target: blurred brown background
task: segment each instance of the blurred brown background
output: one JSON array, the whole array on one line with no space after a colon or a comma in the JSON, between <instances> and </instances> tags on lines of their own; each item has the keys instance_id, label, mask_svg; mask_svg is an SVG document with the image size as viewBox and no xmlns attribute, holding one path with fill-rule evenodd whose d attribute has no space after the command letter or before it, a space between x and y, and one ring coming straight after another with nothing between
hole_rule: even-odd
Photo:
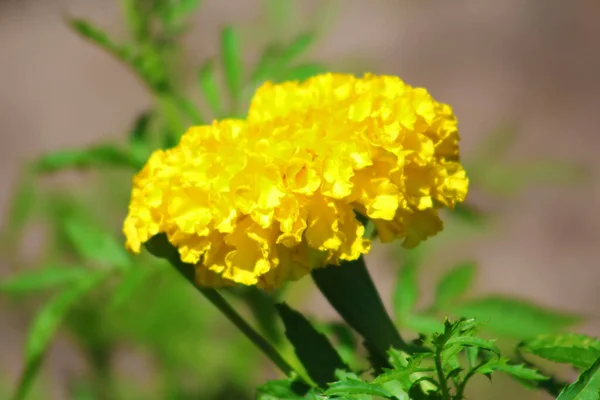
<instances>
[{"instance_id":1,"label":"blurred brown background","mask_svg":"<svg viewBox=\"0 0 600 400\"><path fill-rule=\"evenodd\" d=\"M330 29L314 51L313 58L342 66L345 61L363 64L374 72L399 75L410 84L427 87L437 99L450 103L459 117L465 153L483 136L503 122L516 122L521 129L515 157L544 156L584 164L592 173L589 183L570 187L536 187L509 202L493 202L485 205L501 215L501 223L490 236L468 250L480 263L479 290L517 294L556 307L581 312L592 318L582 331L600 334L600 211L600 181L595 173L600 163L600 1L526 0L480 1L339 0ZM102 51L78 38L63 22L63 13L86 17L115 34L123 33L117 2L106 0L3 0L0 4L0 206L4 210L22 162L48 150L89 144L101 138L121 136L134 114L146 108L150 98L129 71ZM261 18L258 0L205 0L185 44L193 66L217 52L218 29L225 23L251 24ZM15 378L21 363L21 345L26 322L9 315L0 308L0 370ZM51 358L59 370L70 362L66 355ZM381 279L378 283L387 293L392 282ZM317 1L306 1L306 8L314 7Z\"/></svg>"}]
</instances>

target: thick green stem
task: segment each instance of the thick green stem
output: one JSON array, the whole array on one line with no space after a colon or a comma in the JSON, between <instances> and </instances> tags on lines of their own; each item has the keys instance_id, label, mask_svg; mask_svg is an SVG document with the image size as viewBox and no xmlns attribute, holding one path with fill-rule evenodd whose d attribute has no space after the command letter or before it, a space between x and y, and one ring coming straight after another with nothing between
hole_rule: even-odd
<instances>
[{"instance_id":1,"label":"thick green stem","mask_svg":"<svg viewBox=\"0 0 600 400\"><path fill-rule=\"evenodd\" d=\"M344 263L340 266L332 266L313 270L312 276L319 289L344 320L364 338L368 346L375 351L383 360L387 360L387 352L391 347L411 352L413 349L403 340L387 312L376 288L367 270L363 257L356 260Z\"/></svg>"}]
</instances>

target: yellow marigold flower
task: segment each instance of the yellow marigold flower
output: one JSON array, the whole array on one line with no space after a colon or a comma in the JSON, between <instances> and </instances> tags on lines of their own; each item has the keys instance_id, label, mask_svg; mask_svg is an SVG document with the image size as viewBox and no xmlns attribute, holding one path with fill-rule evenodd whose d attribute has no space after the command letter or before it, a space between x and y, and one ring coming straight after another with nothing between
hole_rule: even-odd
<instances>
[{"instance_id":1,"label":"yellow marigold flower","mask_svg":"<svg viewBox=\"0 0 600 400\"><path fill-rule=\"evenodd\" d=\"M443 228L437 210L443 206L452 207L465 199L469 182L459 160L457 123L450 107L435 101L425 89L409 87L397 77L366 75L362 78L341 74L324 74L301 83L265 84L258 89L251 103L247 120L224 120L208 126L191 127L175 148L155 152L134 180L129 214L124 223L127 248L139 253L142 243L161 231L178 250L184 262L197 264L197 281L208 286L236 284L255 285L265 288L276 288L286 281L300 278L316 267L356 259L370 250L370 241L363 238L364 227L355 217L356 211L374 221L381 240L404 239L404 245L410 248Z\"/></svg>"}]
</instances>

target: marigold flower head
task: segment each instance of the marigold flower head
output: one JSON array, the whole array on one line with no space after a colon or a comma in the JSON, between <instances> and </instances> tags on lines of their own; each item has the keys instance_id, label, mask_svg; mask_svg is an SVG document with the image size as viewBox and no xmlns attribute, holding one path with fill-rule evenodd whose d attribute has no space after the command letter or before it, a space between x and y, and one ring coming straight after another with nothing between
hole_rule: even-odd
<instances>
[{"instance_id":1,"label":"marigold flower head","mask_svg":"<svg viewBox=\"0 0 600 400\"><path fill-rule=\"evenodd\" d=\"M134 180L129 213L124 224L127 247L135 253L153 235L162 232L179 251L182 261L196 264L198 283L210 286L237 284L254 285L269 289L306 275L313 268L355 259L370 251L370 241L363 237L365 228L354 214L359 213L374 222L382 242L401 238L405 247L412 247L443 229L438 210L442 207L452 207L466 198L468 180L459 160L457 121L448 105L436 102L425 89L411 87L396 77L367 75L361 78L343 74L323 74L300 83L264 84L252 99L247 119L214 121L212 125L191 127L175 148L155 152Z\"/></svg>"}]
</instances>

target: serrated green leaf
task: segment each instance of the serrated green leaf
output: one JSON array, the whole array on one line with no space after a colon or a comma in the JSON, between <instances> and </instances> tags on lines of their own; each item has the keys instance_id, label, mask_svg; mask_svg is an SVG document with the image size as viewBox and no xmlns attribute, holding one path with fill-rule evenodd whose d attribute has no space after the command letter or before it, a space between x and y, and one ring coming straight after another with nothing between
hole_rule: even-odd
<instances>
[{"instance_id":1,"label":"serrated green leaf","mask_svg":"<svg viewBox=\"0 0 600 400\"><path fill-rule=\"evenodd\" d=\"M44 356L60 324L70 309L76 302L99 284L106 278L107 274L104 272L101 273L89 274L66 290L44 305L44 306L37 314L28 333L25 351L25 366L20 378L14 397L15 400L20 400L25 398L41 365Z\"/></svg>"},{"instance_id":2,"label":"serrated green leaf","mask_svg":"<svg viewBox=\"0 0 600 400\"><path fill-rule=\"evenodd\" d=\"M406 256L406 260L399 270L396 286L394 291L393 302L396 319L401 322L410 315L418 299L418 271L420 263L420 258L418 252L410 250L404 253Z\"/></svg>"},{"instance_id":3,"label":"serrated green leaf","mask_svg":"<svg viewBox=\"0 0 600 400\"><path fill-rule=\"evenodd\" d=\"M435 299L435 305L437 309L443 309L455 300L465 294L468 289L472 285L476 270L475 264L471 262L465 262L454 267L443 276L439 282L436 290Z\"/></svg>"},{"instance_id":4,"label":"serrated green leaf","mask_svg":"<svg viewBox=\"0 0 600 400\"><path fill-rule=\"evenodd\" d=\"M210 106L213 117L218 118L221 114L223 105L217 80L215 73L214 64L212 61L208 61L202 66L198 72L198 84L209 106Z\"/></svg>"},{"instance_id":5,"label":"serrated green leaf","mask_svg":"<svg viewBox=\"0 0 600 400\"><path fill-rule=\"evenodd\" d=\"M128 167L135 166L134 162L127 152L114 145L108 144L102 144L85 149L77 150L62 150L46 154L41 157L35 162L34 166L37 172L45 173L49 173L72 168L80 169L101 166L107 166L116 167L114 166Z\"/></svg>"},{"instance_id":6,"label":"serrated green leaf","mask_svg":"<svg viewBox=\"0 0 600 400\"><path fill-rule=\"evenodd\" d=\"M363 394L384 397L388 398L392 396L391 393L379 385L365 382L358 380L345 380L340 382L336 382L330 385L329 389L325 390L324 394L329 396L355 394Z\"/></svg>"},{"instance_id":7,"label":"serrated green leaf","mask_svg":"<svg viewBox=\"0 0 600 400\"><path fill-rule=\"evenodd\" d=\"M556 400L596 400L600 399L600 357L590 367L580 374L576 382L566 387L560 394Z\"/></svg>"},{"instance_id":8,"label":"serrated green leaf","mask_svg":"<svg viewBox=\"0 0 600 400\"><path fill-rule=\"evenodd\" d=\"M306 63L287 68L277 74L277 81L299 81L301 82L311 77L327 72L328 68L323 65L315 63Z\"/></svg>"},{"instance_id":9,"label":"serrated green leaf","mask_svg":"<svg viewBox=\"0 0 600 400\"><path fill-rule=\"evenodd\" d=\"M102 230L88 221L80 217L73 215L69 215L64 219L63 224L64 231L69 241L82 259L96 262L114 267L129 268L132 264L129 255L122 244L114 237L109 233Z\"/></svg>"},{"instance_id":10,"label":"serrated green leaf","mask_svg":"<svg viewBox=\"0 0 600 400\"><path fill-rule=\"evenodd\" d=\"M79 279L90 272L82 268L71 268L55 266L51 266L35 270L21 273L10 277L4 280L0 283L0 292L12 295L26 294L47 289L52 288L71 283Z\"/></svg>"},{"instance_id":11,"label":"serrated green leaf","mask_svg":"<svg viewBox=\"0 0 600 400\"><path fill-rule=\"evenodd\" d=\"M542 335L535 338L520 345L521 349L540 357L556 362L563 363L567 363L579 368L588 368L594 361L600 357L600 339L579 334L569 333L564 334Z\"/></svg>"},{"instance_id":12,"label":"serrated green leaf","mask_svg":"<svg viewBox=\"0 0 600 400\"><path fill-rule=\"evenodd\" d=\"M500 367L496 370L507 373L515 377L526 380L540 381L547 380L548 378L536 370L528 367L522 364L515 365L506 363L507 364L500 365Z\"/></svg>"},{"instance_id":13,"label":"serrated green leaf","mask_svg":"<svg viewBox=\"0 0 600 400\"><path fill-rule=\"evenodd\" d=\"M519 339L528 339L541 334L554 333L573 325L581 321L581 317L569 313L551 310L542 307L528 301L498 296L492 296L463 302L450 308L454 314L466 317L474 317L482 321L489 321L485 328L490 331L502 336Z\"/></svg>"},{"instance_id":14,"label":"serrated green leaf","mask_svg":"<svg viewBox=\"0 0 600 400\"><path fill-rule=\"evenodd\" d=\"M324 335L318 332L306 318L298 312L292 309L286 303L278 303L276 308L285 326L285 335L292 344L298 357L311 379L324 388L327 383L335 381L335 371L338 369L348 369L334 348Z\"/></svg>"},{"instance_id":15,"label":"serrated green leaf","mask_svg":"<svg viewBox=\"0 0 600 400\"><path fill-rule=\"evenodd\" d=\"M261 385L257 390L257 400L299 400L306 398L301 394L307 389L302 387L297 387L298 383L290 379L280 380L269 381L265 384Z\"/></svg>"},{"instance_id":16,"label":"serrated green leaf","mask_svg":"<svg viewBox=\"0 0 600 400\"><path fill-rule=\"evenodd\" d=\"M508 359L504 357L490 359L476 368L478 373L488 375L493 372L503 372L521 380L528 381L542 381L550 379L543 375L538 371L532 368L530 368L522 364L510 364Z\"/></svg>"},{"instance_id":17,"label":"serrated green leaf","mask_svg":"<svg viewBox=\"0 0 600 400\"><path fill-rule=\"evenodd\" d=\"M241 44L240 35L236 27L229 26L224 28L221 34L221 52L225 74L225 77L228 89L232 98L236 99L240 97L242 86L242 69L243 65Z\"/></svg>"},{"instance_id":18,"label":"serrated green leaf","mask_svg":"<svg viewBox=\"0 0 600 400\"><path fill-rule=\"evenodd\" d=\"M476 337L466 336L461 336L457 337L452 337L446 341L446 347L450 347L456 345L464 347L475 347L493 352L494 353L499 356L500 355L500 351L495 344L495 340L484 339Z\"/></svg>"}]
</instances>

